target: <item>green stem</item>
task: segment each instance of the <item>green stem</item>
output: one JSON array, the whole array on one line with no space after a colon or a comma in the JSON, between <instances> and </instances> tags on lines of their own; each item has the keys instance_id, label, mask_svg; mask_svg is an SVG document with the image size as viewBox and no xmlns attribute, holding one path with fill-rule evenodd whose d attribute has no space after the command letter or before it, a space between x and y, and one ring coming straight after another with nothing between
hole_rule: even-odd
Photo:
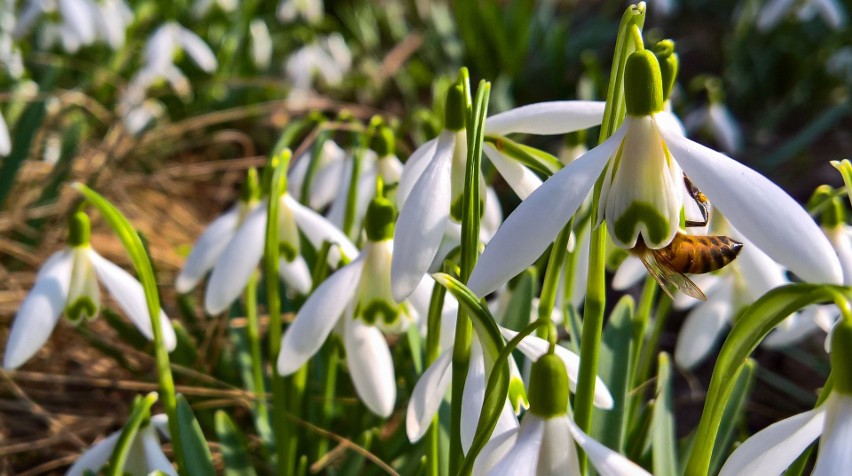
<instances>
[{"instance_id":1,"label":"green stem","mask_svg":"<svg viewBox=\"0 0 852 476\"><path fill-rule=\"evenodd\" d=\"M446 288L435 283L431 297L427 320L426 353L426 369L438 359L440 352L440 338L442 313L446 292ZM440 476L440 462L439 458L440 448L440 439L439 417L435 415L428 430L426 444L427 476Z\"/></svg>"},{"instance_id":2,"label":"green stem","mask_svg":"<svg viewBox=\"0 0 852 476\"><path fill-rule=\"evenodd\" d=\"M281 308L278 274L278 263L280 255L278 227L279 223L280 197L286 186L286 172L290 157L290 149L284 149L281 154L273 157L270 164L273 169L269 187L269 192L263 266L267 293L267 305L269 316L269 337L270 360L276 363L280 349L282 333ZM287 415L287 397L288 391L285 378L273 371L271 382L273 411L273 426L276 444L277 474L284 476L292 475L295 468L295 461L291 456L289 449L293 446L292 441L295 437L293 428L288 428Z\"/></svg>"},{"instance_id":3,"label":"green stem","mask_svg":"<svg viewBox=\"0 0 852 476\"><path fill-rule=\"evenodd\" d=\"M357 210L358 182L365 149L361 146L357 146L352 156L352 172L349 178L349 185L342 231L354 241L361 230L354 230L355 221L355 217Z\"/></svg>"},{"instance_id":4,"label":"green stem","mask_svg":"<svg viewBox=\"0 0 852 476\"><path fill-rule=\"evenodd\" d=\"M577 424L582 430L588 432L591 426L595 384L600 350L606 298L605 266L607 235L607 228L603 224L592 231L590 242L590 256L580 353L580 367L574 403L574 417ZM599 145L611 136L623 119L625 108L623 79L626 60L635 47L633 36L633 28L641 28L644 23L646 5L642 2L627 9L622 17L617 38L606 104L599 140ZM595 185L592 208L592 224L597 222L597 213L604 173ZM581 451L580 456L581 471L585 472L586 457Z\"/></svg>"},{"instance_id":5,"label":"green stem","mask_svg":"<svg viewBox=\"0 0 852 476\"><path fill-rule=\"evenodd\" d=\"M255 407L256 419L259 423L257 429L264 443L271 444L274 438L269 429L270 413L266 394L263 369L264 363L261 350L259 326L257 308L257 273L253 273L249 279L245 291L245 301L247 321L246 334L250 352L253 384L255 396Z\"/></svg>"},{"instance_id":6,"label":"green stem","mask_svg":"<svg viewBox=\"0 0 852 476\"><path fill-rule=\"evenodd\" d=\"M658 285L652 277L648 276L645 280L638 308L634 318L633 337L633 355L631 376L635 376L640 364L640 357L643 351L644 340L645 334L652 310L653 304L657 294ZM655 347L651 347L650 352L656 353Z\"/></svg>"},{"instance_id":7,"label":"green stem","mask_svg":"<svg viewBox=\"0 0 852 476\"><path fill-rule=\"evenodd\" d=\"M168 417L168 424L172 439L173 450L180 474L187 475L187 471L177 413L177 402L175 386L170 366L169 356L163 338L163 331L160 320L160 305L156 279L148 254L138 234L126 218L112 204L99 194L85 185L78 183L74 186L86 199L91 204L96 207L109 224L113 231L119 238L129 255L144 290L147 309L150 317L154 339L154 351L160 390L164 409Z\"/></svg>"},{"instance_id":8,"label":"green stem","mask_svg":"<svg viewBox=\"0 0 852 476\"><path fill-rule=\"evenodd\" d=\"M566 225L557 236L555 241L551 249L551 253L547 265L539 301L538 314L538 319L550 322L556 299L559 277L566 259L568 241L569 241L573 227L573 218ZM553 326L542 326L537 329L537 336L543 338L547 338Z\"/></svg>"}]
</instances>

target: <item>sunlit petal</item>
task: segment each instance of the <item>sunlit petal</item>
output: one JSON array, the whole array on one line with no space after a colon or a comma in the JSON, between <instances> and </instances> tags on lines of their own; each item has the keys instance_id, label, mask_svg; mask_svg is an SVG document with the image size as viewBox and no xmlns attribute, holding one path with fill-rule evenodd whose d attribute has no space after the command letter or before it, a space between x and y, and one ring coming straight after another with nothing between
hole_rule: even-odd
<instances>
[{"instance_id":1,"label":"sunlit petal","mask_svg":"<svg viewBox=\"0 0 852 476\"><path fill-rule=\"evenodd\" d=\"M235 206L214 220L203 232L194 246L175 282L175 286L178 293L186 293L192 290L204 276L213 266L220 255L236 232L239 220L239 207Z\"/></svg>"},{"instance_id":2,"label":"sunlit petal","mask_svg":"<svg viewBox=\"0 0 852 476\"><path fill-rule=\"evenodd\" d=\"M205 292L205 309L208 314L214 315L223 312L242 292L251 275L256 269L263 254L267 216L267 208L265 204L257 207L248 215L233 237L228 243L217 259L209 278Z\"/></svg>"},{"instance_id":3,"label":"sunlit petal","mask_svg":"<svg viewBox=\"0 0 852 476\"><path fill-rule=\"evenodd\" d=\"M99 279L119 306L131 321L139 330L144 335L150 340L154 339L153 331L143 288L140 282L126 271L102 257L90 247L88 253ZM165 347L169 351L175 350L176 342L176 336L170 321L161 307L159 314L160 326Z\"/></svg>"},{"instance_id":4,"label":"sunlit petal","mask_svg":"<svg viewBox=\"0 0 852 476\"><path fill-rule=\"evenodd\" d=\"M393 411L396 399L396 386L393 363L389 348L384 336L377 327L366 325L359 319L348 319L345 324L345 337L346 359L355 390L368 409L380 417L386 418L390 416Z\"/></svg>"},{"instance_id":5,"label":"sunlit petal","mask_svg":"<svg viewBox=\"0 0 852 476\"><path fill-rule=\"evenodd\" d=\"M816 409L803 413L798 414L773 424L750 437L734 451L725 463L720 471L720 476L730 476L771 475L782 474L787 467L822 433L826 417L825 405Z\"/></svg>"},{"instance_id":6,"label":"sunlit petal","mask_svg":"<svg viewBox=\"0 0 852 476\"><path fill-rule=\"evenodd\" d=\"M418 380L412 392L406 415L406 434L411 442L416 442L426 433L443 400L451 381L452 373L452 349L443 352L437 360L430 365Z\"/></svg>"},{"instance_id":7,"label":"sunlit petal","mask_svg":"<svg viewBox=\"0 0 852 476\"><path fill-rule=\"evenodd\" d=\"M138 431L137 439L141 444L144 455L145 471L150 472L157 470L171 476L177 476L177 473L169 460L165 456L153 425L149 424Z\"/></svg>"},{"instance_id":8,"label":"sunlit petal","mask_svg":"<svg viewBox=\"0 0 852 476\"><path fill-rule=\"evenodd\" d=\"M585 198L623 138L624 132L623 127L606 141L565 167L549 179L523 202L518 207L506 220L489 243L473 271L467 286L477 295L483 296L493 291L535 261L544 251L578 208Z\"/></svg>"},{"instance_id":9,"label":"sunlit petal","mask_svg":"<svg viewBox=\"0 0 852 476\"><path fill-rule=\"evenodd\" d=\"M488 474L490 476L510 476L538 474L537 469L545 426L545 421L533 414L526 414L519 430L515 445L500 462L496 464Z\"/></svg>"},{"instance_id":10,"label":"sunlit petal","mask_svg":"<svg viewBox=\"0 0 852 476\"><path fill-rule=\"evenodd\" d=\"M277 363L278 373L286 376L295 372L312 356L318 351L352 300L361 278L364 260L359 258L333 274L316 289L302 307L282 338L282 342Z\"/></svg>"},{"instance_id":11,"label":"sunlit petal","mask_svg":"<svg viewBox=\"0 0 852 476\"><path fill-rule=\"evenodd\" d=\"M529 169L521 164L517 161L507 157L488 143L483 143L483 150L500 174L518 196L522 200L526 199L530 194L542 184L542 180Z\"/></svg>"},{"instance_id":12,"label":"sunlit petal","mask_svg":"<svg viewBox=\"0 0 852 476\"><path fill-rule=\"evenodd\" d=\"M397 191L397 208L402 209L409 195L426 168L431 162L436 152L438 143L438 137L425 143L416 149L406 162L401 174Z\"/></svg>"},{"instance_id":13,"label":"sunlit petal","mask_svg":"<svg viewBox=\"0 0 852 476\"><path fill-rule=\"evenodd\" d=\"M605 103L601 101L553 101L532 104L516 108L487 118L485 125L485 133L501 135L512 133L526 133L542 135L556 135L589 128L600 124L603 117Z\"/></svg>"},{"instance_id":14,"label":"sunlit petal","mask_svg":"<svg viewBox=\"0 0 852 476\"><path fill-rule=\"evenodd\" d=\"M567 415L563 415L546 419L544 423L544 429L537 468L537 474L554 475L580 475L579 462L576 446L570 443L573 439L570 427L571 421Z\"/></svg>"},{"instance_id":15,"label":"sunlit petal","mask_svg":"<svg viewBox=\"0 0 852 476\"><path fill-rule=\"evenodd\" d=\"M831 283L842 283L842 271L837 257L828 241L804 209L779 187L755 171L721 154L692 141L669 133L663 134L673 155L696 186L706 194L713 205L719 209L737 230L769 256L807 281Z\"/></svg>"},{"instance_id":16,"label":"sunlit petal","mask_svg":"<svg viewBox=\"0 0 852 476\"><path fill-rule=\"evenodd\" d=\"M812 474L816 476L827 476L845 474L852 466L852 454L849 450L850 442L852 442L852 396L845 393L833 392L824 404L825 408L825 424L819 446L816 465Z\"/></svg>"},{"instance_id":17,"label":"sunlit petal","mask_svg":"<svg viewBox=\"0 0 852 476\"><path fill-rule=\"evenodd\" d=\"M295 201L289 194L284 194L282 198L282 206L289 206L293 212L293 216L298 226L315 248L319 249L324 241L338 245L329 252L329 264L333 266L340 260L340 253L350 259L354 259L358 254L358 250L344 233L319 214Z\"/></svg>"},{"instance_id":18,"label":"sunlit petal","mask_svg":"<svg viewBox=\"0 0 852 476\"><path fill-rule=\"evenodd\" d=\"M120 431L112 434L91 447L83 453L67 471L66 476L83 476L88 471L95 473L110 460L113 451L121 435Z\"/></svg>"},{"instance_id":19,"label":"sunlit petal","mask_svg":"<svg viewBox=\"0 0 852 476\"><path fill-rule=\"evenodd\" d=\"M396 225L394 234L395 252L391 271L394 297L399 303L412 292L428 269L438 251L449 216L451 195L451 187L450 172L455 139L454 134L445 131L439 138L434 157L423 172L401 210Z\"/></svg>"},{"instance_id":20,"label":"sunlit petal","mask_svg":"<svg viewBox=\"0 0 852 476\"><path fill-rule=\"evenodd\" d=\"M675 349L675 363L682 368L691 369L703 361L715 347L722 334L722 330L729 324L733 314L731 290L730 285L726 284L724 289L720 289L717 294L707 301L696 306L688 315L679 333Z\"/></svg>"},{"instance_id":21,"label":"sunlit petal","mask_svg":"<svg viewBox=\"0 0 852 476\"><path fill-rule=\"evenodd\" d=\"M301 294L306 295L310 292L312 285L312 276L306 262L302 256L298 255L293 262L288 262L282 258L279 261L279 277L296 291Z\"/></svg>"},{"instance_id":22,"label":"sunlit petal","mask_svg":"<svg viewBox=\"0 0 852 476\"><path fill-rule=\"evenodd\" d=\"M618 453L608 448L590 437L584 432L572 421L568 418L566 418L569 429L574 440L584 451L595 468L601 476L622 476L626 475L635 476L650 476L650 474L639 466Z\"/></svg>"},{"instance_id":23,"label":"sunlit petal","mask_svg":"<svg viewBox=\"0 0 852 476\"><path fill-rule=\"evenodd\" d=\"M38 272L34 286L21 304L15 316L5 349L3 368L10 370L17 368L34 355L46 342L64 309L69 289L73 255L72 250L66 249L52 254Z\"/></svg>"},{"instance_id":24,"label":"sunlit petal","mask_svg":"<svg viewBox=\"0 0 852 476\"><path fill-rule=\"evenodd\" d=\"M208 73L215 71L217 64L216 58L213 52L207 44L197 35L193 32L183 27L178 27L177 33L179 42L189 57L204 71Z\"/></svg>"},{"instance_id":25,"label":"sunlit petal","mask_svg":"<svg viewBox=\"0 0 852 476\"><path fill-rule=\"evenodd\" d=\"M0 115L0 156L5 156L9 154L11 150L11 141L7 125L1 113Z\"/></svg>"},{"instance_id":26,"label":"sunlit petal","mask_svg":"<svg viewBox=\"0 0 852 476\"><path fill-rule=\"evenodd\" d=\"M635 256L628 256L621 264L618 268L612 280L612 288L616 290L625 290L637 284L646 274L646 270L640 259Z\"/></svg>"}]
</instances>

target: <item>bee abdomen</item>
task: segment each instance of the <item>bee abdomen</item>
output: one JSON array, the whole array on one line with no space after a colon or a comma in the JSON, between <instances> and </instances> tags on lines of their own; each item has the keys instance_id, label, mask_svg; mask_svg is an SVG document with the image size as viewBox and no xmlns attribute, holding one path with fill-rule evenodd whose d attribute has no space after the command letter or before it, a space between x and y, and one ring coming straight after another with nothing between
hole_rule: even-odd
<instances>
[{"instance_id":1,"label":"bee abdomen","mask_svg":"<svg viewBox=\"0 0 852 476\"><path fill-rule=\"evenodd\" d=\"M689 240L693 242L693 255L687 273L700 274L719 270L734 260L738 256L743 244L728 237L720 235L709 235L707 236L691 236Z\"/></svg>"}]
</instances>

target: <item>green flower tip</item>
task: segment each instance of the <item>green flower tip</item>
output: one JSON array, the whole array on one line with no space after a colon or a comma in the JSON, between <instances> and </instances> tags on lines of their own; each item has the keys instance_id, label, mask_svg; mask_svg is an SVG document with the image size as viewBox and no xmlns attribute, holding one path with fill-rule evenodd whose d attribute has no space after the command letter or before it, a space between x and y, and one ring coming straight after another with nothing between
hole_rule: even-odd
<instances>
[{"instance_id":1,"label":"green flower tip","mask_svg":"<svg viewBox=\"0 0 852 476\"><path fill-rule=\"evenodd\" d=\"M465 120L465 100L463 88L461 84L455 83L448 89L447 94L445 108L445 129L453 131L457 131L464 128Z\"/></svg>"},{"instance_id":2,"label":"green flower tip","mask_svg":"<svg viewBox=\"0 0 852 476\"><path fill-rule=\"evenodd\" d=\"M375 242L387 240L393 237L396 214L396 209L393 203L385 197L379 195L370 202L365 219L365 230L369 240Z\"/></svg>"},{"instance_id":3,"label":"green flower tip","mask_svg":"<svg viewBox=\"0 0 852 476\"><path fill-rule=\"evenodd\" d=\"M558 416L566 413L569 394L569 385L567 373L565 366L561 359L553 353L542 355L532 366L529 387L529 400L530 406L529 411L536 415L546 418Z\"/></svg>"},{"instance_id":4,"label":"green flower tip","mask_svg":"<svg viewBox=\"0 0 852 476\"><path fill-rule=\"evenodd\" d=\"M848 319L842 318L832 331L830 360L832 368L832 375L834 379L834 390L847 395L852 395L852 322ZM844 302L843 305L849 306L849 302Z\"/></svg>"},{"instance_id":5,"label":"green flower tip","mask_svg":"<svg viewBox=\"0 0 852 476\"><path fill-rule=\"evenodd\" d=\"M247 170L246 179L241 189L240 200L245 203L250 203L259 199L261 194L260 180L256 168L251 168Z\"/></svg>"},{"instance_id":6,"label":"green flower tip","mask_svg":"<svg viewBox=\"0 0 852 476\"><path fill-rule=\"evenodd\" d=\"M653 52L658 61L660 69L663 88L663 101L669 100L679 69L679 60L678 56L675 52L675 43L671 40L667 39L659 42L653 47Z\"/></svg>"},{"instance_id":7,"label":"green flower tip","mask_svg":"<svg viewBox=\"0 0 852 476\"><path fill-rule=\"evenodd\" d=\"M644 116L663 111L663 86L660 65L655 55L646 49L632 53L626 63L624 80L625 88L625 100L627 113L633 116Z\"/></svg>"},{"instance_id":8,"label":"green flower tip","mask_svg":"<svg viewBox=\"0 0 852 476\"><path fill-rule=\"evenodd\" d=\"M383 125L378 127L372 137L371 149L375 151L378 157L386 157L395 154L395 138L393 130L390 127Z\"/></svg>"},{"instance_id":9,"label":"green flower tip","mask_svg":"<svg viewBox=\"0 0 852 476\"><path fill-rule=\"evenodd\" d=\"M89 244L91 235L89 216L85 212L77 211L72 214L69 220L69 229L68 242L71 247L77 247Z\"/></svg>"}]
</instances>

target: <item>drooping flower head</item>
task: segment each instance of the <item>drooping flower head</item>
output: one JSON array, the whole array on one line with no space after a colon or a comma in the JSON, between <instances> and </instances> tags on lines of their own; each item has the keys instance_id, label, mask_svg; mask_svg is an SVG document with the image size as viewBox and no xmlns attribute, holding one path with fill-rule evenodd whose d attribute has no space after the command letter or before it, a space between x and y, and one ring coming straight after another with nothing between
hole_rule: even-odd
<instances>
[{"instance_id":1,"label":"drooping flower head","mask_svg":"<svg viewBox=\"0 0 852 476\"><path fill-rule=\"evenodd\" d=\"M646 49L632 54L628 59L625 72L625 95L627 114L622 124L611 137L551 177L511 214L486 248L467 285L480 296L489 293L537 259L573 215L601 175L603 179L597 213L599 226L604 221L614 243L623 248L633 248L640 239L647 248L656 249L667 246L678 231L686 198L684 173L743 235L773 259L808 281L838 283L843 279L840 265L830 245L806 211L780 188L758 173L721 154L685 138L672 115L663 111L663 83L657 58Z\"/></svg>"},{"instance_id":2,"label":"drooping flower head","mask_svg":"<svg viewBox=\"0 0 852 476\"><path fill-rule=\"evenodd\" d=\"M68 246L50 256L39 271L34 286L19 308L14 320L4 355L4 368L12 370L20 366L33 356L47 340L63 312L71 322L78 323L85 319L93 319L99 314L101 302L98 280L103 284L127 316L146 338L153 341L153 332L142 285L128 273L95 252L90 245L90 226L88 216L79 210L72 215L69 224ZM176 345L176 336L168 318L161 308L159 316L165 345L170 352Z\"/></svg>"}]
</instances>

